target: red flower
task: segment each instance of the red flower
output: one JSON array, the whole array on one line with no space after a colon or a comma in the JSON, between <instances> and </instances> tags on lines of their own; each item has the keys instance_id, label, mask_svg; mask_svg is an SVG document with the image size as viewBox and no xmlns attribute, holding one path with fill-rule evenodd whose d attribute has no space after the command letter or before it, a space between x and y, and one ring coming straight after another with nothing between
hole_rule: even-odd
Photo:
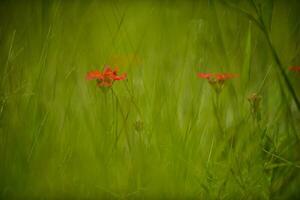
<instances>
[{"instance_id":1,"label":"red flower","mask_svg":"<svg viewBox=\"0 0 300 200\"><path fill-rule=\"evenodd\" d=\"M300 72L300 66L291 66L293 67L289 67L290 72L291 71Z\"/></svg>"},{"instance_id":2,"label":"red flower","mask_svg":"<svg viewBox=\"0 0 300 200\"><path fill-rule=\"evenodd\" d=\"M113 71L110 67L106 67L103 71L104 72L101 72L98 70L88 72L86 78L88 80L92 80L96 79L97 81L97 85L101 87L110 87L113 85L114 81L124 80L126 78L126 74L125 73L121 75L117 75L117 73L119 70L116 66L114 70Z\"/></svg>"},{"instance_id":3,"label":"red flower","mask_svg":"<svg viewBox=\"0 0 300 200\"><path fill-rule=\"evenodd\" d=\"M221 73L212 74L210 73L198 73L198 77L200 78L207 79L215 79L220 81L224 80L222 81L233 78L240 76L237 74Z\"/></svg>"},{"instance_id":4,"label":"red flower","mask_svg":"<svg viewBox=\"0 0 300 200\"><path fill-rule=\"evenodd\" d=\"M225 80L234 78L239 76L238 74L220 73L210 74L212 73L198 73L197 75L198 77L203 79L207 79L210 84L211 85L212 85L215 90L218 95L222 90L223 89Z\"/></svg>"}]
</instances>

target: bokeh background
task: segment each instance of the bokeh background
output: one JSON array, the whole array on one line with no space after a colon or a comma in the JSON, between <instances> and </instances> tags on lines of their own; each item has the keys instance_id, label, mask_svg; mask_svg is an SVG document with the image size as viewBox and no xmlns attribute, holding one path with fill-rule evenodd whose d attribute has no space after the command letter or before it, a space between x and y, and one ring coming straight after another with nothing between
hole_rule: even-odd
<instances>
[{"instance_id":1,"label":"bokeh background","mask_svg":"<svg viewBox=\"0 0 300 200\"><path fill-rule=\"evenodd\" d=\"M219 0L160 0L145 0L141 1L119 0L104 1L90 0L17 1L11 0L0 0L0 199L295 199L300 198L300 150L299 146L300 114L273 56L269 45L262 31L241 10L257 17L251 0L232 0L223 2ZM300 73L288 71L288 67L300 65L300 23L299 18L300 2L296 0L257 0L253 2L258 8L287 75L299 99ZM121 73L127 72L127 80L116 82L111 90L105 92L96 86L95 82L85 80L87 71L98 69L102 70L105 65L119 66ZM240 74L238 78L227 80L218 98L208 81L197 78L197 72L215 73L219 72ZM260 109L261 117L259 121L252 118L250 105L246 97L257 92L261 97Z\"/></svg>"}]
</instances>

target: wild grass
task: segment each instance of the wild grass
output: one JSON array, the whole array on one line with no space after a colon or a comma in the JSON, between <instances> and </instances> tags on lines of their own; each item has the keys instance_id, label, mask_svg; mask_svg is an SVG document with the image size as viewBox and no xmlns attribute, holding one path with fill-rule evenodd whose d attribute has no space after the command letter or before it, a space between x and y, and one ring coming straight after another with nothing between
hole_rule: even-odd
<instances>
[{"instance_id":1,"label":"wild grass","mask_svg":"<svg viewBox=\"0 0 300 200\"><path fill-rule=\"evenodd\" d=\"M297 0L258 1L153 1L149 0L141 1L118 0L106 1L0 1L0 189L0 199L203 199L299 199L300 173L300 155L299 142L300 118L298 101L300 94L298 87L300 82L299 74L288 71L289 66L299 65L299 37L300 29L298 15L300 5ZM119 66L121 72L127 72L127 80L116 82L110 91L103 92L96 84L85 79L86 73L91 70L102 69L106 64ZM197 79L197 72L215 73L219 72L240 74L238 78L227 80L221 93L217 95L207 80ZM252 114L248 98L253 92L262 97L259 109L260 117Z\"/></svg>"}]
</instances>

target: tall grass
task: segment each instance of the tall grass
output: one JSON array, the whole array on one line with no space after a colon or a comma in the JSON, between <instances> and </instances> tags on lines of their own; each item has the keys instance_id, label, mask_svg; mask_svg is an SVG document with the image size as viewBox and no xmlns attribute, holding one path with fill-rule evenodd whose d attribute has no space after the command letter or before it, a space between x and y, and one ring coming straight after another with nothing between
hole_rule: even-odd
<instances>
[{"instance_id":1,"label":"tall grass","mask_svg":"<svg viewBox=\"0 0 300 200\"><path fill-rule=\"evenodd\" d=\"M300 6L299 1L254 1L267 32L263 32L249 16L258 17L251 1L182 1L131 1L127 0L99 1L56 1L0 1L0 197L4 199L54 199L58 198L85 199L295 199L300 196L298 188L300 184L299 124L300 116L295 99L300 97L298 87L300 82L299 75L288 71L288 66L299 65L299 24L298 13ZM127 81L116 82L111 90L104 92L93 83L85 80L86 72L95 69L102 69L106 64L119 65L121 72L127 72ZM240 77L226 81L221 95L216 95L208 81L197 78L197 72L220 72L239 73ZM261 96L260 119L253 117L247 97L254 92Z\"/></svg>"}]
</instances>

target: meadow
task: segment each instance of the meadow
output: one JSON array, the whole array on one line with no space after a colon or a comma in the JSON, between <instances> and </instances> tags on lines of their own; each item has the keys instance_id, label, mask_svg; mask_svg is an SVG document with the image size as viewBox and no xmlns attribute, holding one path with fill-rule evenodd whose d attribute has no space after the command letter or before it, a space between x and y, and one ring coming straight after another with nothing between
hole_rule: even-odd
<instances>
[{"instance_id":1,"label":"meadow","mask_svg":"<svg viewBox=\"0 0 300 200\"><path fill-rule=\"evenodd\" d=\"M97 0L0 0L0 199L229 199L300 199L300 72L291 66L300 66L300 22L299 18L300 2L295 0ZM109 68L119 67L118 75L126 74L125 80L116 80L110 86L96 85L106 80L89 80L89 73L96 70L100 73Z\"/></svg>"}]
</instances>

